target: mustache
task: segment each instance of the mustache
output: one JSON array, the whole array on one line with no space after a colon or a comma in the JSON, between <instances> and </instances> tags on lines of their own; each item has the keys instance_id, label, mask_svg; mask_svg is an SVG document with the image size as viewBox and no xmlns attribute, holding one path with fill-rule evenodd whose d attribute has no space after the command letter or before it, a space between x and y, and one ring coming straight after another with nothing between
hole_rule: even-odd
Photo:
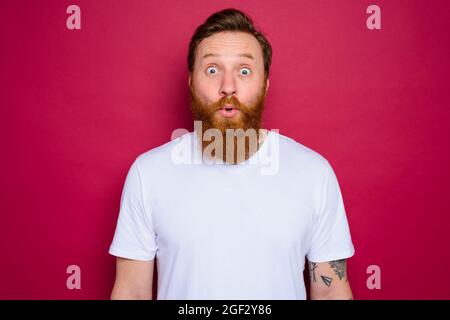
<instances>
[{"instance_id":1,"label":"mustache","mask_svg":"<svg viewBox=\"0 0 450 320\"><path fill-rule=\"evenodd\" d=\"M230 105L239 110L245 113L251 112L252 107L241 102L239 100L236 96L225 96L221 98L215 102L207 104L200 102L194 91L192 87L190 87L191 95L190 95L192 103L197 106L202 106L203 113L208 113L206 114L211 115L228 105Z\"/></svg>"},{"instance_id":2,"label":"mustache","mask_svg":"<svg viewBox=\"0 0 450 320\"><path fill-rule=\"evenodd\" d=\"M237 97L233 96L225 96L227 97L223 97L216 102L212 105L215 110L220 109L226 106L227 105L231 105L235 108L240 109L244 109L249 108L243 104L239 101Z\"/></svg>"}]
</instances>

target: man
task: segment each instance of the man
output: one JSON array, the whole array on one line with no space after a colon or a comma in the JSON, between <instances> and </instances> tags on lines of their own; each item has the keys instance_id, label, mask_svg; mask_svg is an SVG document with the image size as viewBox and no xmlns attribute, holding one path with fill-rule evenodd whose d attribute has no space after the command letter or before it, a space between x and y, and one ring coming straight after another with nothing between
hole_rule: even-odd
<instances>
[{"instance_id":1,"label":"man","mask_svg":"<svg viewBox=\"0 0 450 320\"><path fill-rule=\"evenodd\" d=\"M116 232L109 252L117 257L117 273L111 299L152 299L152 281L155 261L158 269L157 299L307 299L303 276L306 256L308 262L310 277L310 298L315 299L352 299L352 292L347 278L346 261L354 252L340 189L334 172L328 161L319 154L295 141L274 131L262 130L261 123L264 100L268 88L272 49L264 35L256 30L250 18L238 10L228 9L211 15L195 32L189 45L188 62L192 114L196 122L195 129L163 145L139 155L130 168L124 186ZM176 156L180 145L193 147L194 158L200 155L202 162L178 162ZM270 153L270 160L279 162L276 169L264 174L261 158ZM247 135L242 132L254 132Z\"/></svg>"}]
</instances>

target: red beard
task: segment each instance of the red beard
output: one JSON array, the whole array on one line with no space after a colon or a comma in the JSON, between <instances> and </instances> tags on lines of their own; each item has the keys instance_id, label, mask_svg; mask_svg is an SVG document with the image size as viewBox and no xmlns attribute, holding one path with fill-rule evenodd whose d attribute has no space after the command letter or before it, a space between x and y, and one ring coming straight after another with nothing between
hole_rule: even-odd
<instances>
[{"instance_id":1,"label":"red beard","mask_svg":"<svg viewBox=\"0 0 450 320\"><path fill-rule=\"evenodd\" d=\"M223 145L222 154L216 155L213 150L211 156L230 164L235 164L248 159L256 152L263 141L265 135L260 132L266 92L265 85L259 92L256 102L251 105L242 104L235 96L228 97L224 97L212 104L203 104L195 94L194 89L190 86L191 110L193 117L193 121L202 121L202 132L195 132L202 143L202 152L207 146L215 141L203 141L204 133L209 129L217 129L221 132ZM238 110L238 114L231 118L224 117L217 112L227 104L231 104ZM250 143L250 138L247 139L244 133L249 129L255 129L257 143ZM226 129L243 129L235 132L234 136L227 136ZM238 146L240 143L245 147L239 150L238 154Z\"/></svg>"}]
</instances>

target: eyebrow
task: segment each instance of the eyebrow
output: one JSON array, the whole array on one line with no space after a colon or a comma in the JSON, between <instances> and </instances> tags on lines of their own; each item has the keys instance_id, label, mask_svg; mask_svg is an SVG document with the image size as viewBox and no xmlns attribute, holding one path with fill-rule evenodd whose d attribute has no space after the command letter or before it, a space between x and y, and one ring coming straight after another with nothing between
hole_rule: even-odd
<instances>
[{"instance_id":1,"label":"eyebrow","mask_svg":"<svg viewBox=\"0 0 450 320\"><path fill-rule=\"evenodd\" d=\"M254 56L252 54L248 53L242 53L237 56L244 57L255 60ZM206 54L201 58L204 59L208 57L217 57L221 55L213 53L212 53L208 53Z\"/></svg>"}]
</instances>

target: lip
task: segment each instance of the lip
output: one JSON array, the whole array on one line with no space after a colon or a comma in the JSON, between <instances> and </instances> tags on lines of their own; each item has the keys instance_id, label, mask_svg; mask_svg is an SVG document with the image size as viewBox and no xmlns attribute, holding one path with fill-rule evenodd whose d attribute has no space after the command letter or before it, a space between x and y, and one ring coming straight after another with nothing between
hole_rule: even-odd
<instances>
[{"instance_id":1,"label":"lip","mask_svg":"<svg viewBox=\"0 0 450 320\"><path fill-rule=\"evenodd\" d=\"M225 105L224 107L218 110L220 115L227 118L230 118L236 115L239 111L238 109L231 105ZM230 110L227 110L228 109Z\"/></svg>"}]
</instances>

